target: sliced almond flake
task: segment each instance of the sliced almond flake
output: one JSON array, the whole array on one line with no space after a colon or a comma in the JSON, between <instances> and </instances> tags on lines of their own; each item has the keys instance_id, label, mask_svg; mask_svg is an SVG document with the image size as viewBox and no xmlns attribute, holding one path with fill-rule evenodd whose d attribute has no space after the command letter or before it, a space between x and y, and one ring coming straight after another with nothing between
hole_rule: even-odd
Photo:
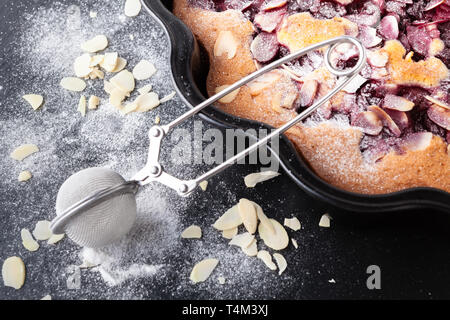
<instances>
[{"instance_id":1,"label":"sliced almond flake","mask_svg":"<svg viewBox=\"0 0 450 320\"><path fill-rule=\"evenodd\" d=\"M124 108L122 110L121 108L121 113L125 115L130 113L136 111L136 110L139 106L138 102L136 101L126 104Z\"/></svg>"},{"instance_id":2,"label":"sliced almond flake","mask_svg":"<svg viewBox=\"0 0 450 320\"><path fill-rule=\"evenodd\" d=\"M200 188L204 191L206 191L208 185L208 181L205 180L205 181L200 182L199 184Z\"/></svg>"},{"instance_id":3,"label":"sliced almond flake","mask_svg":"<svg viewBox=\"0 0 450 320\"><path fill-rule=\"evenodd\" d=\"M295 248L296 250L298 248L298 244L296 240L292 238L291 237L291 241L293 245Z\"/></svg>"},{"instance_id":4,"label":"sliced almond flake","mask_svg":"<svg viewBox=\"0 0 450 320\"><path fill-rule=\"evenodd\" d=\"M160 116L156 116L155 119L154 123L156 124L160 124L161 120Z\"/></svg>"},{"instance_id":5,"label":"sliced almond flake","mask_svg":"<svg viewBox=\"0 0 450 320\"><path fill-rule=\"evenodd\" d=\"M35 239L43 241L44 240L48 240L52 235L52 233L50 227L50 222L45 220L40 220L42 221L38 221L33 231L33 235L35 238Z\"/></svg>"},{"instance_id":6,"label":"sliced almond flake","mask_svg":"<svg viewBox=\"0 0 450 320\"><path fill-rule=\"evenodd\" d=\"M6 259L3 264L2 269L2 276L5 287L6 286L12 287L16 289L20 289L23 285L25 280L25 266L22 259L16 256L14 256Z\"/></svg>"},{"instance_id":7,"label":"sliced almond flake","mask_svg":"<svg viewBox=\"0 0 450 320\"><path fill-rule=\"evenodd\" d=\"M231 92L231 93L220 99L218 101L225 104L230 103L235 99L238 94L240 90L240 88L239 88L235 90ZM216 88L215 92L216 94L224 90L230 86L231 85L224 85Z\"/></svg>"},{"instance_id":8,"label":"sliced almond flake","mask_svg":"<svg viewBox=\"0 0 450 320\"><path fill-rule=\"evenodd\" d=\"M116 52L107 52L109 53L105 53L103 61L100 64L100 66L104 69L109 72L113 72L113 70L115 70L118 63L118 53Z\"/></svg>"},{"instance_id":9,"label":"sliced almond flake","mask_svg":"<svg viewBox=\"0 0 450 320\"><path fill-rule=\"evenodd\" d=\"M39 149L36 145L32 144L24 144L15 149L10 155L13 159L20 161L24 160L27 157L39 151Z\"/></svg>"},{"instance_id":10,"label":"sliced almond flake","mask_svg":"<svg viewBox=\"0 0 450 320\"><path fill-rule=\"evenodd\" d=\"M81 49L86 52L93 53L104 50L108 45L108 39L103 35L99 35L87 41L81 45Z\"/></svg>"},{"instance_id":11,"label":"sliced almond flake","mask_svg":"<svg viewBox=\"0 0 450 320\"><path fill-rule=\"evenodd\" d=\"M257 228L258 221L256 211L256 209L253 203L247 199L244 198L239 200L238 207L240 216L247 231L251 234L255 233Z\"/></svg>"},{"instance_id":12,"label":"sliced almond flake","mask_svg":"<svg viewBox=\"0 0 450 320\"><path fill-rule=\"evenodd\" d=\"M274 262L273 264L272 258L269 252L265 250L261 250L257 253L257 257L263 261L269 269L274 270L278 269L277 268L277 267Z\"/></svg>"},{"instance_id":13,"label":"sliced almond flake","mask_svg":"<svg viewBox=\"0 0 450 320\"><path fill-rule=\"evenodd\" d=\"M450 110L450 106L445 103L430 96L427 95L423 97L427 98L426 99L435 104L445 109Z\"/></svg>"},{"instance_id":14,"label":"sliced almond flake","mask_svg":"<svg viewBox=\"0 0 450 320\"><path fill-rule=\"evenodd\" d=\"M55 244L60 241L65 237L65 234L52 234L52 236L48 239L47 243L50 244Z\"/></svg>"},{"instance_id":15,"label":"sliced almond flake","mask_svg":"<svg viewBox=\"0 0 450 320\"><path fill-rule=\"evenodd\" d=\"M202 232L200 227L196 225L191 225L182 232L181 237L181 238L190 239L194 239L192 238L199 239L200 239L202 235Z\"/></svg>"},{"instance_id":16,"label":"sliced almond flake","mask_svg":"<svg viewBox=\"0 0 450 320\"><path fill-rule=\"evenodd\" d=\"M152 89L152 85L150 84L148 84L143 87L139 89L138 88L138 92L142 95L149 93Z\"/></svg>"},{"instance_id":17,"label":"sliced almond flake","mask_svg":"<svg viewBox=\"0 0 450 320\"><path fill-rule=\"evenodd\" d=\"M93 95L91 96L90 97L88 103L88 108L92 110L95 109L97 109L99 104L100 104L100 100L98 96Z\"/></svg>"},{"instance_id":18,"label":"sliced almond flake","mask_svg":"<svg viewBox=\"0 0 450 320\"><path fill-rule=\"evenodd\" d=\"M239 213L238 205L236 205L226 211L214 224L213 227L218 230L222 230L220 231L231 229L237 227L242 224L242 219Z\"/></svg>"},{"instance_id":19,"label":"sliced almond flake","mask_svg":"<svg viewBox=\"0 0 450 320\"><path fill-rule=\"evenodd\" d=\"M86 114L87 101L85 96L83 94L80 98L78 105L78 110L81 114L84 117Z\"/></svg>"},{"instance_id":20,"label":"sliced almond flake","mask_svg":"<svg viewBox=\"0 0 450 320\"><path fill-rule=\"evenodd\" d=\"M167 102L171 100L175 97L176 93L174 90L173 92L172 92L161 99L160 98L160 102L161 104Z\"/></svg>"},{"instance_id":21,"label":"sliced almond flake","mask_svg":"<svg viewBox=\"0 0 450 320\"><path fill-rule=\"evenodd\" d=\"M115 88L110 95L109 100L110 104L119 109L120 110L123 108L122 103L125 99L126 95L120 90L116 88Z\"/></svg>"},{"instance_id":22,"label":"sliced almond flake","mask_svg":"<svg viewBox=\"0 0 450 320\"><path fill-rule=\"evenodd\" d=\"M257 241L255 238L247 247L243 247L241 248L244 253L249 256L256 256L258 252L257 247Z\"/></svg>"},{"instance_id":23,"label":"sliced almond flake","mask_svg":"<svg viewBox=\"0 0 450 320\"><path fill-rule=\"evenodd\" d=\"M140 0L126 0L125 5L124 11L126 16L130 17L134 17L138 15L140 13L141 9L141 4Z\"/></svg>"},{"instance_id":24,"label":"sliced almond flake","mask_svg":"<svg viewBox=\"0 0 450 320\"><path fill-rule=\"evenodd\" d=\"M319 226L322 227L329 228L330 226L331 217L327 214L323 214L319 222Z\"/></svg>"},{"instance_id":25,"label":"sliced almond flake","mask_svg":"<svg viewBox=\"0 0 450 320\"><path fill-rule=\"evenodd\" d=\"M32 175L30 171L23 171L19 174L18 181L21 182L25 182L31 179L32 177Z\"/></svg>"},{"instance_id":26,"label":"sliced almond flake","mask_svg":"<svg viewBox=\"0 0 450 320\"><path fill-rule=\"evenodd\" d=\"M43 101L43 96L35 94L27 94L29 95L24 95L22 98L26 100L31 106L34 109L32 110L37 110L42 105Z\"/></svg>"},{"instance_id":27,"label":"sliced almond flake","mask_svg":"<svg viewBox=\"0 0 450 320\"><path fill-rule=\"evenodd\" d=\"M104 91L109 94L113 94L112 93L116 87L108 81L106 80L104 80Z\"/></svg>"},{"instance_id":28,"label":"sliced almond flake","mask_svg":"<svg viewBox=\"0 0 450 320\"><path fill-rule=\"evenodd\" d=\"M218 279L218 280L221 285L225 284L226 280L223 276L219 276Z\"/></svg>"},{"instance_id":29,"label":"sliced almond flake","mask_svg":"<svg viewBox=\"0 0 450 320\"><path fill-rule=\"evenodd\" d=\"M254 173L247 175L244 179L245 185L249 188L255 187L256 185L257 184L271 179L280 175L280 173L273 171L263 171L261 172Z\"/></svg>"},{"instance_id":30,"label":"sliced almond flake","mask_svg":"<svg viewBox=\"0 0 450 320\"><path fill-rule=\"evenodd\" d=\"M191 272L190 277L191 281L195 283L202 282L208 279L211 274L214 270L219 262L217 259L204 259L195 265Z\"/></svg>"},{"instance_id":31,"label":"sliced almond flake","mask_svg":"<svg viewBox=\"0 0 450 320\"><path fill-rule=\"evenodd\" d=\"M233 245L237 246L241 248L247 248L252 242L255 238L255 236L247 232L240 234L234 236L229 243L229 245Z\"/></svg>"},{"instance_id":32,"label":"sliced almond flake","mask_svg":"<svg viewBox=\"0 0 450 320\"><path fill-rule=\"evenodd\" d=\"M295 217L293 218L287 219L286 217L284 220L284 226L288 227L294 231L297 231L301 229L301 225L299 220Z\"/></svg>"},{"instance_id":33,"label":"sliced almond flake","mask_svg":"<svg viewBox=\"0 0 450 320\"><path fill-rule=\"evenodd\" d=\"M235 227L235 228L224 230L222 232L222 236L227 239L232 239L236 234L237 236L238 231L238 227Z\"/></svg>"},{"instance_id":34,"label":"sliced almond flake","mask_svg":"<svg viewBox=\"0 0 450 320\"><path fill-rule=\"evenodd\" d=\"M137 110L135 111L140 112L146 112L151 110L159 106L160 105L160 101L158 96L159 95L154 92L149 92L149 93L142 95L137 98L137 101L139 105Z\"/></svg>"},{"instance_id":35,"label":"sliced almond flake","mask_svg":"<svg viewBox=\"0 0 450 320\"><path fill-rule=\"evenodd\" d=\"M86 87L86 82L82 79L81 79L74 77L66 77L61 80L60 85L65 89L71 91L79 92L83 91Z\"/></svg>"},{"instance_id":36,"label":"sliced almond flake","mask_svg":"<svg viewBox=\"0 0 450 320\"><path fill-rule=\"evenodd\" d=\"M258 204L254 203L253 204L255 205L257 216L261 223L264 224L267 230L273 233L275 233L275 230L272 223L269 218L265 215L262 208Z\"/></svg>"},{"instance_id":37,"label":"sliced almond flake","mask_svg":"<svg viewBox=\"0 0 450 320\"><path fill-rule=\"evenodd\" d=\"M157 70L156 69L154 65L150 62L146 60L142 60L134 67L132 72L135 79L138 80L144 80L148 79L155 74Z\"/></svg>"},{"instance_id":38,"label":"sliced almond flake","mask_svg":"<svg viewBox=\"0 0 450 320\"><path fill-rule=\"evenodd\" d=\"M232 32L228 31L220 31L216 40L214 47L214 56L219 57L217 56L221 56L225 54L227 59L231 59L235 57L237 51L238 45L238 43L234 36Z\"/></svg>"},{"instance_id":39,"label":"sliced almond flake","mask_svg":"<svg viewBox=\"0 0 450 320\"><path fill-rule=\"evenodd\" d=\"M99 69L97 68L99 67L94 67L92 71L89 75L89 79L93 80L98 78L100 79L104 79L104 72Z\"/></svg>"},{"instance_id":40,"label":"sliced almond flake","mask_svg":"<svg viewBox=\"0 0 450 320\"><path fill-rule=\"evenodd\" d=\"M135 81L132 73L127 70L123 70L110 79L110 83L124 92L130 92L134 90L135 88Z\"/></svg>"},{"instance_id":41,"label":"sliced almond flake","mask_svg":"<svg viewBox=\"0 0 450 320\"><path fill-rule=\"evenodd\" d=\"M105 55L101 54L102 55L96 55L91 57L90 65L88 66L92 67L95 67L99 65L103 62Z\"/></svg>"},{"instance_id":42,"label":"sliced almond flake","mask_svg":"<svg viewBox=\"0 0 450 320\"><path fill-rule=\"evenodd\" d=\"M285 258L280 254L278 253L274 253L273 256L275 260L279 270L279 275L280 275L284 272L287 267L287 262Z\"/></svg>"},{"instance_id":43,"label":"sliced almond flake","mask_svg":"<svg viewBox=\"0 0 450 320\"><path fill-rule=\"evenodd\" d=\"M271 232L262 222L259 226L258 231L261 238L267 246L275 250L281 250L287 247L289 243L289 238L286 231L283 226L274 219L270 219L274 228L275 232Z\"/></svg>"},{"instance_id":44,"label":"sliced almond flake","mask_svg":"<svg viewBox=\"0 0 450 320\"><path fill-rule=\"evenodd\" d=\"M93 68L92 66L91 68L91 62L92 58L91 58L90 54L86 53L81 56L76 58L73 66L76 76L80 78L86 77L92 72Z\"/></svg>"},{"instance_id":45,"label":"sliced almond flake","mask_svg":"<svg viewBox=\"0 0 450 320\"><path fill-rule=\"evenodd\" d=\"M47 295L42 298L39 300L52 300L52 299L51 295Z\"/></svg>"},{"instance_id":46,"label":"sliced almond flake","mask_svg":"<svg viewBox=\"0 0 450 320\"><path fill-rule=\"evenodd\" d=\"M24 228L24 229L21 230L21 237L23 246L29 251L33 252L38 250L39 249L39 245L37 241L36 242L29 230Z\"/></svg>"},{"instance_id":47,"label":"sliced almond flake","mask_svg":"<svg viewBox=\"0 0 450 320\"><path fill-rule=\"evenodd\" d=\"M122 71L126 66L128 61L120 57L118 57L116 66L112 72L115 73Z\"/></svg>"}]
</instances>

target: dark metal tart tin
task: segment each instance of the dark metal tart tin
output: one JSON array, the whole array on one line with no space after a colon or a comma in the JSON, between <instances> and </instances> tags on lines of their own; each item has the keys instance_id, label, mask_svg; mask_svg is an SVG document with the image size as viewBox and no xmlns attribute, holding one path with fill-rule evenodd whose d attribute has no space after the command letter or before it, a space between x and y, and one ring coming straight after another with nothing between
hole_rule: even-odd
<instances>
[{"instance_id":1,"label":"dark metal tart tin","mask_svg":"<svg viewBox=\"0 0 450 320\"><path fill-rule=\"evenodd\" d=\"M413 188L387 194L375 195L368 195L349 192L335 187L329 184L316 175L295 148L293 144L283 135L280 140L279 149L280 165L289 176L301 189L314 197L340 209L354 212L371 213L383 213L424 208L434 209L450 214L450 194L442 190L430 188ZM179 95L186 104L191 107L200 103L206 99L197 85L204 85L208 70L198 62L202 53L191 31L182 21L172 14L172 0L142 0L150 14L154 16L163 27L170 41L171 48L170 61L172 73L172 78ZM237 129L260 128L272 129L268 125L258 122L240 118L227 114L210 105L198 115L204 120L222 129L233 128Z\"/></svg>"}]
</instances>

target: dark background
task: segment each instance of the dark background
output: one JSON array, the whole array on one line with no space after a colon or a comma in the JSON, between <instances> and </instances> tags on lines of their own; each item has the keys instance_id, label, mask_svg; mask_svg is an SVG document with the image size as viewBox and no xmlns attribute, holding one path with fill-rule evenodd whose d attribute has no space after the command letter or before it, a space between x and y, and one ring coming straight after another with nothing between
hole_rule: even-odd
<instances>
[{"instance_id":1,"label":"dark background","mask_svg":"<svg viewBox=\"0 0 450 320\"><path fill-rule=\"evenodd\" d=\"M284 175L251 189L246 189L241 178L251 172L259 170L258 166L236 166L211 180L207 193L196 192L187 204L180 207L178 212L183 228L195 223L206 229L219 214L209 212L211 202L219 203L223 211L235 204L228 198L224 198L223 187L233 194L232 200L247 197L257 202L264 208L271 208L270 215L280 221L286 217L297 216L302 223L302 230L294 234L300 246L296 251L291 245L283 253L288 262L288 268L281 277L265 268L255 258L250 264L255 270L253 282L232 281L224 286L209 284L194 286L187 280L191 266L181 270L177 267L190 261L192 246L176 243L162 260L169 267L159 276L128 281L111 288L104 284L97 272L82 271L82 287L78 290L66 289L67 265L78 263L78 247L67 238L55 247L42 248L36 253L27 252L21 245L20 230L25 223L32 229L31 223L37 219L51 219L54 215L54 203L57 190L67 176L83 168L104 163L107 154L99 156L85 143L68 146L62 143L55 150L56 158L72 160L52 162L59 173L48 179L33 178L27 186L15 184L17 170L9 162L11 135L9 120L14 119L17 123L35 121L37 126L47 119L43 113L37 115L18 103L25 87L36 88L36 81L60 81L19 76L27 70L20 56L17 39L24 30L24 15L32 15L37 9L56 6L60 9L69 4L80 5L83 14L88 14L89 7L99 12L115 10L122 11L122 1L111 1L107 5L100 1L59 1L36 0L32 1L0 1L0 86L0 120L2 124L0 152L6 164L0 166L0 224L0 262L12 255L21 255L27 267L26 283L20 291L0 285L0 299L38 299L49 293L55 299L236 299L405 299L448 299L450 295L449 277L450 263L450 222L448 215L425 209L412 212L403 212L381 215L354 214L339 212L309 197ZM146 128L142 128L127 152L135 155L128 161L135 161L134 166L140 167L145 159L146 147ZM366 286L366 267L374 264L381 268L381 290L368 290ZM160 28L143 9L140 16L135 19L133 26L145 34L147 28ZM187 109L177 100L158 114L164 119L172 119ZM155 50L159 50L163 60L168 59L167 44L160 31L150 37L160 38ZM331 229L318 228L319 217L327 212L333 217ZM63 136L67 139L80 135L75 122ZM168 62L159 67L168 79ZM167 88L170 83L156 83L156 87ZM48 106L50 113L58 112L49 101ZM197 166L190 173L201 172L205 169ZM131 57L134 48L127 48ZM149 40L149 46L156 44ZM122 150L108 150L118 153ZM205 130L211 126L204 124Z\"/></svg>"}]
</instances>

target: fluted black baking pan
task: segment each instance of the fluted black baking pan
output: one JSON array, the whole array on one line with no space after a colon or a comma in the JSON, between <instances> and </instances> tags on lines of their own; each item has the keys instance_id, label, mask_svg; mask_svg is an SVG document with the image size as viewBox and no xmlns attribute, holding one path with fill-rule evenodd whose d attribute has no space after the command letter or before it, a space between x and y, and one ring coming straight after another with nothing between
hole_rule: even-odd
<instances>
[{"instance_id":1,"label":"fluted black baking pan","mask_svg":"<svg viewBox=\"0 0 450 320\"><path fill-rule=\"evenodd\" d=\"M381 213L422 208L430 208L445 212L450 214L450 194L444 191L431 188L413 188L393 193L378 195L367 195L348 192L330 185L315 174L292 144L286 137L282 136L279 149L279 154L282 168L296 183L303 190L311 195L336 207L353 212L362 212ZM198 63L201 51L190 29L180 20L171 13L172 5L172 0L142 0L149 12L158 20L165 30L169 38L171 45L170 61L173 79L176 89L186 104L193 107L206 99L198 87L204 86L207 70ZM272 129L267 125L262 123L239 118L225 113L212 106L201 111L200 117L220 128L263 128Z\"/></svg>"}]
</instances>

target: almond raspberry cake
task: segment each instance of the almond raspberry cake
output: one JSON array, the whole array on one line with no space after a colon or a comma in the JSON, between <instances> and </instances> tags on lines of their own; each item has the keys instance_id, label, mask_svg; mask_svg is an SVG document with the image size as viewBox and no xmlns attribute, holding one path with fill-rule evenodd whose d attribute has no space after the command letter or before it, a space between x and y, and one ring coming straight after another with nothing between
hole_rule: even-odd
<instances>
[{"instance_id":1,"label":"almond raspberry cake","mask_svg":"<svg viewBox=\"0 0 450 320\"><path fill-rule=\"evenodd\" d=\"M356 36L367 49L367 64L355 80L309 118L288 131L287 135L318 175L330 184L349 191L367 194L387 193L413 187L425 186L450 191L450 76L450 0L259 0L174 0L174 13L188 25L209 55L210 69L207 80L207 92L211 95L280 57L323 40L342 35ZM278 127L312 104L336 85L336 77L327 70L323 62L324 51L319 49L266 74L222 99L218 106L226 112L241 117L260 121ZM344 43L332 55L332 62L341 69L353 66L358 59L356 49Z\"/></svg>"}]
</instances>

